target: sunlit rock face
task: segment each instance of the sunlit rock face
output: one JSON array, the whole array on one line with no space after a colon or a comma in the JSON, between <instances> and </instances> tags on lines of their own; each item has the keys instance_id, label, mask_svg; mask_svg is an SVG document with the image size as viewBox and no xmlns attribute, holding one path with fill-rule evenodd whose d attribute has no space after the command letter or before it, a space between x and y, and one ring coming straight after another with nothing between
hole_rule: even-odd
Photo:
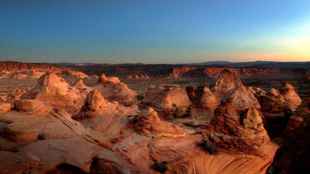
<instances>
[{"instance_id":1,"label":"sunlit rock face","mask_svg":"<svg viewBox=\"0 0 310 174\"><path fill-rule=\"evenodd\" d=\"M215 115L209 126L210 130L207 134L209 141L213 142L219 147L226 149L249 153L260 153L255 151L262 145L270 141L263 124L262 115L260 111L260 105L252 91L242 84L241 80L233 73L225 69L219 77L214 88L216 94L218 94L221 98L221 104L216 108Z\"/></svg>"},{"instance_id":2,"label":"sunlit rock face","mask_svg":"<svg viewBox=\"0 0 310 174\"><path fill-rule=\"evenodd\" d=\"M0 102L0 113L5 113L11 111L12 107L12 104L10 103L5 102L1 101Z\"/></svg>"},{"instance_id":3,"label":"sunlit rock face","mask_svg":"<svg viewBox=\"0 0 310 174\"><path fill-rule=\"evenodd\" d=\"M289 83L285 83L281 89L282 90L274 89L276 88L271 88L269 92L267 92L263 90L257 90L256 88L255 94L259 100L263 107L262 108L263 111L269 113L280 113L288 110L293 112L301 105L302 101L295 89L294 86Z\"/></svg>"},{"instance_id":4,"label":"sunlit rock face","mask_svg":"<svg viewBox=\"0 0 310 174\"><path fill-rule=\"evenodd\" d=\"M149 80L152 78L150 76L144 73L135 73L137 74L132 74L127 76L127 79L134 80Z\"/></svg>"},{"instance_id":5,"label":"sunlit rock face","mask_svg":"<svg viewBox=\"0 0 310 174\"><path fill-rule=\"evenodd\" d=\"M31 99L25 99L21 100L16 100L15 103L15 109L20 112L25 112L30 114L34 114L38 115L47 113L51 108L43 102L39 100Z\"/></svg>"},{"instance_id":6,"label":"sunlit rock face","mask_svg":"<svg viewBox=\"0 0 310 174\"><path fill-rule=\"evenodd\" d=\"M298 107L299 106L301 105L302 101L300 97L296 91L293 85L289 83L285 83L285 84L281 92L282 95L288 108L292 111L295 111Z\"/></svg>"},{"instance_id":7,"label":"sunlit rock face","mask_svg":"<svg viewBox=\"0 0 310 174\"><path fill-rule=\"evenodd\" d=\"M62 78L56 74L54 73L47 73L38 80L38 84L31 90L23 96L22 95L22 99L32 99L39 100L53 108L62 108L66 110L70 113L74 113L78 112L81 108L86 96L81 93L76 89L72 87Z\"/></svg>"},{"instance_id":8,"label":"sunlit rock face","mask_svg":"<svg viewBox=\"0 0 310 174\"><path fill-rule=\"evenodd\" d=\"M74 84L74 88L75 88L81 91L85 91L89 92L90 89L91 88L87 86L82 79L80 79Z\"/></svg>"},{"instance_id":9,"label":"sunlit rock face","mask_svg":"<svg viewBox=\"0 0 310 174\"><path fill-rule=\"evenodd\" d=\"M185 132L179 127L175 125L165 121L162 121L158 115L158 114L153 108L149 107L150 108L145 109L141 112L139 117L137 117L137 120L135 124L135 129L139 132L143 133L144 134L150 134L162 136L168 135L173 136L184 136Z\"/></svg>"},{"instance_id":10,"label":"sunlit rock face","mask_svg":"<svg viewBox=\"0 0 310 174\"><path fill-rule=\"evenodd\" d=\"M116 101L122 104L127 106L132 105L136 103L136 99L137 93L133 90L128 87L125 83L121 82L119 78L115 77L109 77L103 74L102 74L99 80L99 84L97 84L94 88L98 89L104 97L110 101Z\"/></svg>"},{"instance_id":11,"label":"sunlit rock face","mask_svg":"<svg viewBox=\"0 0 310 174\"><path fill-rule=\"evenodd\" d=\"M216 81L216 83L213 90L214 90L215 94L219 96L220 97L228 95L233 91L243 85L241 80L240 79L237 74L227 69L224 69L219 75Z\"/></svg>"},{"instance_id":12,"label":"sunlit rock face","mask_svg":"<svg viewBox=\"0 0 310 174\"><path fill-rule=\"evenodd\" d=\"M216 111L214 118L210 124L210 129L207 135L209 141L213 142L216 146L233 151L237 151L242 152L253 154L260 154L257 151L261 145L269 142L269 138L264 126L261 113L254 107L252 107L242 111L237 110L234 106L228 103L224 105Z\"/></svg>"},{"instance_id":13,"label":"sunlit rock face","mask_svg":"<svg viewBox=\"0 0 310 174\"><path fill-rule=\"evenodd\" d=\"M207 110L215 110L218 106L220 103L219 98L215 95L213 93L208 87L204 87L202 96L200 101L201 107Z\"/></svg>"},{"instance_id":14,"label":"sunlit rock face","mask_svg":"<svg viewBox=\"0 0 310 174\"><path fill-rule=\"evenodd\" d=\"M185 74L191 71L195 70L195 68L193 67L188 67L185 66L181 67L177 67L173 68L171 73L170 76L176 79L180 78L181 77Z\"/></svg>"},{"instance_id":15,"label":"sunlit rock face","mask_svg":"<svg viewBox=\"0 0 310 174\"><path fill-rule=\"evenodd\" d=\"M37 85L19 99L14 100L12 109L0 114L0 160L4 161L0 165L0 172L5 171L12 173L32 173L43 174L58 173L97 174L101 173L134 174L138 173L145 174L165 173L170 174L226 174L237 173L260 174L265 173L277 148L269 139L263 124L261 107L253 93L258 90L244 86L236 74L225 70L219 77L213 89L206 86L194 90L195 94L191 94L183 87L161 87L148 89L142 101L137 104L136 98L137 94L118 78L102 75L99 80L88 86L83 82L89 79L78 80L71 84L65 79L54 73L46 74L40 78ZM199 123L199 119L183 116L194 108L200 109L199 115L207 112L208 122L194 126L186 124L182 121L193 120ZM209 149L208 142L214 146L214 152ZM299 119L296 119L291 128L295 126ZM205 142L203 147L200 142Z\"/></svg>"},{"instance_id":16,"label":"sunlit rock face","mask_svg":"<svg viewBox=\"0 0 310 174\"><path fill-rule=\"evenodd\" d=\"M158 88L149 88L146 93L143 102L148 105L150 105L159 111L164 112L169 115L173 115L177 117L185 115L192 103L191 102L189 98L185 89L184 88L176 87L162 87Z\"/></svg>"}]
</instances>

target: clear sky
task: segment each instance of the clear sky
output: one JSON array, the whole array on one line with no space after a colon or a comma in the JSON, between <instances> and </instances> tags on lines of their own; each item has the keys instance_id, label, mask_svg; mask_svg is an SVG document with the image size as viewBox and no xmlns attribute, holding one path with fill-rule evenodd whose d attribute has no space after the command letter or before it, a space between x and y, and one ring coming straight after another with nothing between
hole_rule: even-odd
<instances>
[{"instance_id":1,"label":"clear sky","mask_svg":"<svg viewBox=\"0 0 310 174\"><path fill-rule=\"evenodd\" d=\"M310 61L310 0L0 0L0 59L12 60L52 62L87 62L110 63L138 62L149 63L174 63L201 62L218 60L235 61L267 60L282 61Z\"/></svg>"}]
</instances>

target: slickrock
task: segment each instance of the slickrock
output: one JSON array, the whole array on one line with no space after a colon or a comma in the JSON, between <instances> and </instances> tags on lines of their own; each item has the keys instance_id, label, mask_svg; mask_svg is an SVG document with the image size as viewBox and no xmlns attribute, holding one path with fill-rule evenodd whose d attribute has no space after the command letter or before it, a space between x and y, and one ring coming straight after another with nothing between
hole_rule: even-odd
<instances>
[{"instance_id":1,"label":"slickrock","mask_svg":"<svg viewBox=\"0 0 310 174\"><path fill-rule=\"evenodd\" d=\"M309 151L310 141L309 137L310 129L310 117L309 110L304 110L303 108L302 112L298 113L302 118L296 118L296 116L293 116L295 120L294 119L295 124L289 123L288 126L287 131L284 136L284 141L274 157L272 165L270 166L269 173L285 174L306 173L310 173L310 165L309 167L310 159L310 149Z\"/></svg>"},{"instance_id":2,"label":"slickrock","mask_svg":"<svg viewBox=\"0 0 310 174\"><path fill-rule=\"evenodd\" d=\"M107 77L107 76L103 74L100 78L100 83L94 87L94 88L99 90L104 97L105 98L110 101L116 101L124 105L132 105L136 103L136 99L137 93L129 88L126 84L122 82L116 77Z\"/></svg>"},{"instance_id":3,"label":"slickrock","mask_svg":"<svg viewBox=\"0 0 310 174\"><path fill-rule=\"evenodd\" d=\"M209 67L211 68L206 68L203 70L203 74L211 78L218 78L223 71L228 71L232 72L237 75L240 75L240 70L235 68L231 68L227 69L228 68L224 68L218 67L220 68L214 67Z\"/></svg>"},{"instance_id":4,"label":"slickrock","mask_svg":"<svg viewBox=\"0 0 310 174\"><path fill-rule=\"evenodd\" d=\"M230 102L234 105L234 107L239 109L240 110L244 110L252 106L257 107L255 108L260 108L260 105L258 101L250 89L244 85L243 84L239 77L233 72L228 70L223 70L219 76L214 87L214 93L218 96L220 97L221 103Z\"/></svg>"},{"instance_id":5,"label":"slickrock","mask_svg":"<svg viewBox=\"0 0 310 174\"><path fill-rule=\"evenodd\" d=\"M266 174L268 167L272 161L272 158L277 148L277 146L273 144L266 144L263 148L265 152L263 152L269 156L261 157L252 155L244 154L222 153L212 155L205 153L196 154L188 157L183 160L178 161L170 165L167 174L207 174L205 173L212 174L230 174L234 173L239 174Z\"/></svg>"},{"instance_id":6,"label":"slickrock","mask_svg":"<svg viewBox=\"0 0 310 174\"><path fill-rule=\"evenodd\" d=\"M74 88L75 88L81 91L81 92L84 91L89 92L90 88L90 87L87 86L82 79L80 79L74 84Z\"/></svg>"},{"instance_id":7,"label":"slickrock","mask_svg":"<svg viewBox=\"0 0 310 174\"><path fill-rule=\"evenodd\" d=\"M283 97L286 102L286 104L290 110L295 111L298 107L299 106L301 105L302 101L295 89L294 86L289 83L285 83L285 84L282 90L281 89L281 93Z\"/></svg>"},{"instance_id":8,"label":"slickrock","mask_svg":"<svg viewBox=\"0 0 310 174\"><path fill-rule=\"evenodd\" d=\"M75 166L79 168L86 173L90 171L90 167L92 159L94 158L97 152L101 150L101 147L94 144L88 142L78 137L73 138L61 139L44 140L33 143L26 146L21 149L19 153L28 159L36 159L41 167L33 168L30 172L45 173L50 172L55 170L58 166L63 164Z\"/></svg>"},{"instance_id":9,"label":"slickrock","mask_svg":"<svg viewBox=\"0 0 310 174\"><path fill-rule=\"evenodd\" d=\"M100 77L100 82L104 84L106 83L110 83L117 84L121 83L120 79L117 77L111 76L113 77L109 77L104 74L103 73Z\"/></svg>"},{"instance_id":10,"label":"slickrock","mask_svg":"<svg viewBox=\"0 0 310 174\"><path fill-rule=\"evenodd\" d=\"M217 96L215 96L211 90L207 87L204 87L203 92L203 94L201 98L201 103L200 101L202 108L209 110L215 110L220 103L218 102L220 102Z\"/></svg>"},{"instance_id":11,"label":"slickrock","mask_svg":"<svg viewBox=\"0 0 310 174\"><path fill-rule=\"evenodd\" d=\"M40 115L45 114L50 111L50 107L45 105L42 101L38 100L28 99L24 99L22 100L16 100L15 103L15 108L17 111L24 112L31 114Z\"/></svg>"},{"instance_id":12,"label":"slickrock","mask_svg":"<svg viewBox=\"0 0 310 174\"><path fill-rule=\"evenodd\" d=\"M257 93L256 95L258 99L262 105L262 111L265 113L280 113L287 109L284 97L280 94L279 90L275 89L276 88L271 88L269 92L265 93Z\"/></svg>"},{"instance_id":13,"label":"slickrock","mask_svg":"<svg viewBox=\"0 0 310 174\"><path fill-rule=\"evenodd\" d=\"M141 113L136 119L134 123L134 128L139 132L148 135L164 136L173 137L181 137L185 135L185 131L181 128L174 124L164 121L159 118L158 114L153 108L149 107L141 112Z\"/></svg>"},{"instance_id":14,"label":"slickrock","mask_svg":"<svg viewBox=\"0 0 310 174\"><path fill-rule=\"evenodd\" d=\"M135 114L137 109L137 106L131 106L127 107L122 105L117 102L111 102L104 98L101 93L98 89L95 89L90 92L89 92L84 105L81 111L80 115L82 118L85 117L94 117L98 116L111 117L117 115L126 116Z\"/></svg>"},{"instance_id":15,"label":"slickrock","mask_svg":"<svg viewBox=\"0 0 310 174\"><path fill-rule=\"evenodd\" d=\"M157 88L149 88L146 93L143 102L154 107L157 111L162 111L169 114L173 114L176 116L184 116L191 105L191 102L189 98L185 89L184 88L176 87L164 87L159 89Z\"/></svg>"},{"instance_id":16,"label":"slickrock","mask_svg":"<svg viewBox=\"0 0 310 174\"><path fill-rule=\"evenodd\" d=\"M56 139L73 137L74 133L60 121L52 116L48 114L43 116L43 115L39 117L36 115L24 113L16 112L11 112L1 116L0 122L4 122L9 123L5 129L4 128L4 133L6 137L15 142L20 143L27 143L36 141L41 138L48 139L52 139L50 138ZM75 121L70 119L71 122L75 124L80 124Z\"/></svg>"},{"instance_id":17,"label":"slickrock","mask_svg":"<svg viewBox=\"0 0 310 174\"><path fill-rule=\"evenodd\" d=\"M256 154L260 154L256 150L262 145L269 142L270 140L264 126L261 113L254 107L249 108L243 111L236 110L232 104L228 103L220 108L216 111L214 119L211 121L210 126L211 129L207 132L207 139L213 143L218 147L234 151Z\"/></svg>"},{"instance_id":18,"label":"slickrock","mask_svg":"<svg viewBox=\"0 0 310 174\"><path fill-rule=\"evenodd\" d=\"M226 96L233 92L236 89L243 85L240 79L237 74L227 69L224 69L219 75L217 79L216 83L213 90L217 96L221 97Z\"/></svg>"},{"instance_id":19,"label":"slickrock","mask_svg":"<svg viewBox=\"0 0 310 174\"><path fill-rule=\"evenodd\" d=\"M143 73L139 73L137 74L132 74L127 76L127 79L134 80L149 80L150 78L147 74Z\"/></svg>"},{"instance_id":20,"label":"slickrock","mask_svg":"<svg viewBox=\"0 0 310 174\"><path fill-rule=\"evenodd\" d=\"M114 152L113 151L104 149L105 150L101 150L97 156L96 156L92 162L92 164L90 170L90 174L100 174L104 173L115 174L128 174L139 173L133 168L135 167L126 160L119 154Z\"/></svg>"},{"instance_id":21,"label":"slickrock","mask_svg":"<svg viewBox=\"0 0 310 174\"><path fill-rule=\"evenodd\" d=\"M86 106L89 111L97 112L102 111L105 109L106 110L109 103L101 94L99 90L95 89L88 94L86 102ZM110 107L109 109L111 109Z\"/></svg>"},{"instance_id":22,"label":"slickrock","mask_svg":"<svg viewBox=\"0 0 310 174\"><path fill-rule=\"evenodd\" d=\"M252 92L248 88L244 86L239 78L232 72L224 70L217 80L215 88L215 92L220 95L222 100L221 103L215 111L215 115L209 126L210 130L207 134L207 139L215 144L219 147L226 149L249 153L257 153L256 150L263 144L269 142L269 138L263 124L262 115L259 109L260 105Z\"/></svg>"},{"instance_id":23,"label":"slickrock","mask_svg":"<svg viewBox=\"0 0 310 174\"><path fill-rule=\"evenodd\" d=\"M4 102L0 102L0 113L5 113L11 111L12 107L12 104L10 103Z\"/></svg>"},{"instance_id":24,"label":"slickrock","mask_svg":"<svg viewBox=\"0 0 310 174\"><path fill-rule=\"evenodd\" d=\"M22 99L33 99L42 101L43 103L52 107L52 108L65 109L70 113L74 113L79 112L83 104L86 97L86 94L81 93L76 89L70 86L65 80L54 73L48 73L43 76L38 80L38 84L31 90L23 96L22 95Z\"/></svg>"},{"instance_id":25,"label":"slickrock","mask_svg":"<svg viewBox=\"0 0 310 174\"><path fill-rule=\"evenodd\" d=\"M88 75L80 71L66 70L68 71L65 71L63 72L78 79L84 79L88 77Z\"/></svg>"},{"instance_id":26,"label":"slickrock","mask_svg":"<svg viewBox=\"0 0 310 174\"><path fill-rule=\"evenodd\" d=\"M3 174L21 174L25 173L29 171L31 167L34 167L38 165L33 164L30 160L28 161L22 156L12 152L4 151L0 151L0 159L1 163L0 168L0 173Z\"/></svg>"},{"instance_id":27,"label":"slickrock","mask_svg":"<svg viewBox=\"0 0 310 174\"><path fill-rule=\"evenodd\" d=\"M195 68L193 67L176 67L172 69L172 73L169 75L176 79L181 77L185 74L193 70L195 70Z\"/></svg>"},{"instance_id":28,"label":"slickrock","mask_svg":"<svg viewBox=\"0 0 310 174\"><path fill-rule=\"evenodd\" d=\"M261 106L256 97L268 96L276 101L283 98L283 103L291 109L296 109L300 103L298 94L291 85L286 85L284 90L270 92L266 92L258 88L249 88L244 85L236 72L225 70L217 75L218 79L211 91L207 86L185 88L177 86L168 86L148 89L142 101L137 103L137 93L131 89L117 77L110 77L103 74L100 79L87 77L83 80L83 74L67 72L70 77L77 76L70 83L60 76L62 71L46 74L41 77L35 87L21 97L14 99L14 105L13 109L0 114L0 173L7 174L11 173L22 174L27 173L44 174L61 173L92 174L112 173L119 174L154 174L158 173L175 174L229 174L234 173L257 174L265 174L277 149L277 145L273 144L268 135L264 125L261 109L265 103ZM305 118L301 118L297 116L291 117L287 130L289 135L303 127ZM289 150L289 157L299 157L299 154ZM179 75L192 70L180 69ZM197 118L191 117L182 118L190 114L197 115ZM296 145L296 149L307 149L302 146ZM278 162L282 166L288 158L285 156L284 163ZM296 143L303 142L300 137ZM172 115L179 118L169 119ZM185 124L190 122L196 123L191 125ZM301 160L307 159L302 156ZM97 82L86 82L88 80Z\"/></svg>"}]
</instances>

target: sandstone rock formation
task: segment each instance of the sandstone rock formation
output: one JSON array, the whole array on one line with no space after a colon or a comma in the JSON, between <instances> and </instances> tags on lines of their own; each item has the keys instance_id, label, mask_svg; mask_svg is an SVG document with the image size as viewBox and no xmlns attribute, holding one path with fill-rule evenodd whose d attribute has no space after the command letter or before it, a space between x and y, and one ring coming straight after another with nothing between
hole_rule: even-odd
<instances>
[{"instance_id":1,"label":"sandstone rock formation","mask_svg":"<svg viewBox=\"0 0 310 174\"><path fill-rule=\"evenodd\" d=\"M310 129L309 111L303 109L302 112L298 113L298 116L293 116L288 125L287 131L284 136L284 141L281 146L278 150L273 160L273 162L269 169L269 173L285 174L304 173L308 173L310 170L309 161L310 163L310 153L309 149L310 141L308 137Z\"/></svg>"},{"instance_id":2,"label":"sandstone rock formation","mask_svg":"<svg viewBox=\"0 0 310 174\"><path fill-rule=\"evenodd\" d=\"M37 85L30 91L23 96L22 99L32 99L39 100L53 108L61 108L65 109L70 113L75 113L79 111L83 104L86 96L81 93L76 89L70 86L65 80L54 73L48 73L40 78Z\"/></svg>"},{"instance_id":3,"label":"sandstone rock formation","mask_svg":"<svg viewBox=\"0 0 310 174\"><path fill-rule=\"evenodd\" d=\"M221 103L215 112L215 115L209 126L211 132L208 132L207 139L215 144L220 147L227 149L250 153L252 152L257 153L256 150L262 145L269 142L269 138L264 127L261 111L260 113L260 105L252 92L248 88L243 85L241 81L236 74L227 70L224 70L216 82L214 89L216 94L221 97Z\"/></svg>"},{"instance_id":4,"label":"sandstone rock formation","mask_svg":"<svg viewBox=\"0 0 310 174\"><path fill-rule=\"evenodd\" d=\"M167 86L159 89L157 88L149 88L146 93L143 102L154 107L157 111L162 111L169 114L175 114L175 116L181 116L185 114L191 105L191 102L189 98L185 89L178 87L171 87Z\"/></svg>"},{"instance_id":5,"label":"sandstone rock formation","mask_svg":"<svg viewBox=\"0 0 310 174\"><path fill-rule=\"evenodd\" d=\"M20 98L13 99L14 105L13 109L0 114L0 173L33 173L40 174L63 173L92 174L106 173L129 174L153 174L158 173L177 174L181 173L204 174L235 173L264 174L269 166L278 146L271 142L264 127L261 107L255 96L259 96L263 92L253 88L249 88L244 85L236 73L226 70L219 74L215 87L211 90L206 86L195 88L191 91L180 86L168 86L148 89L142 102L136 104L136 93L117 77L101 76L99 82L89 83L83 83L91 78L69 82L55 73L49 73L41 77L36 86ZM200 123L200 119L180 116L193 113L195 109L199 110L198 115L208 117L208 122ZM287 101L295 103L296 96L288 91L278 94ZM205 147L209 143L213 145L217 153L212 153L201 146L201 142L206 142ZM196 125L185 124L184 120L197 121ZM298 119L292 120L292 128L297 125ZM178 119L167 119L172 115Z\"/></svg>"},{"instance_id":6,"label":"sandstone rock formation","mask_svg":"<svg viewBox=\"0 0 310 174\"><path fill-rule=\"evenodd\" d=\"M150 78L147 74L141 73L137 73L139 74L132 74L127 76L127 79L134 80L149 80Z\"/></svg>"},{"instance_id":7,"label":"sandstone rock formation","mask_svg":"<svg viewBox=\"0 0 310 174\"><path fill-rule=\"evenodd\" d=\"M202 108L209 110L213 110L213 111L217 108L220 103L219 98L213 94L213 93L208 87L204 87L203 91L203 95L202 95L200 103L201 103Z\"/></svg>"},{"instance_id":8,"label":"sandstone rock formation","mask_svg":"<svg viewBox=\"0 0 310 174\"><path fill-rule=\"evenodd\" d=\"M179 127L175 125L168 122L163 121L159 118L158 114L153 108L150 107L141 112L141 115L136 118L134 125L135 129L139 132L150 135L161 136L176 136L174 137L180 136L184 136L185 132Z\"/></svg>"},{"instance_id":9,"label":"sandstone rock formation","mask_svg":"<svg viewBox=\"0 0 310 174\"><path fill-rule=\"evenodd\" d=\"M285 84L281 92L282 95L286 103L286 104L290 110L295 111L302 102L301 98L300 98L295 89L294 86L289 83L285 83Z\"/></svg>"},{"instance_id":10,"label":"sandstone rock formation","mask_svg":"<svg viewBox=\"0 0 310 174\"><path fill-rule=\"evenodd\" d=\"M256 92L255 94L262 104L262 109L264 112L273 113L279 113L283 112L287 110L294 111L301 105L302 101L295 89L291 84L287 83L285 83L285 84L281 90L275 89L276 88L271 88L269 92L261 92L262 90L260 92Z\"/></svg>"},{"instance_id":11,"label":"sandstone rock formation","mask_svg":"<svg viewBox=\"0 0 310 174\"><path fill-rule=\"evenodd\" d=\"M5 102L1 101L0 102L0 113L5 113L11 111L12 107L12 104L10 103Z\"/></svg>"},{"instance_id":12,"label":"sandstone rock formation","mask_svg":"<svg viewBox=\"0 0 310 174\"><path fill-rule=\"evenodd\" d=\"M85 103L82 110L82 115L79 116L82 117L94 117L104 115L105 117L114 115L119 113L120 111L121 110L127 108L117 103L119 102L110 102L103 97L101 93L98 89L94 89L89 93L85 101Z\"/></svg>"},{"instance_id":13,"label":"sandstone rock formation","mask_svg":"<svg viewBox=\"0 0 310 174\"><path fill-rule=\"evenodd\" d=\"M240 86L244 86L243 85L237 74L232 71L228 70L229 69L224 69L219 75L216 81L216 83L213 90L214 90L215 94L220 97L226 96L233 92L234 90L239 88Z\"/></svg>"},{"instance_id":14,"label":"sandstone rock formation","mask_svg":"<svg viewBox=\"0 0 310 174\"><path fill-rule=\"evenodd\" d=\"M189 67L183 66L185 67L176 67L172 69L172 72L170 76L171 76L176 79L181 77L185 74L195 69L194 67Z\"/></svg>"},{"instance_id":15,"label":"sandstone rock formation","mask_svg":"<svg viewBox=\"0 0 310 174\"><path fill-rule=\"evenodd\" d=\"M100 83L96 86L94 88L98 89L104 97L110 101L116 101L124 105L133 105L136 101L136 96L137 96L136 92L130 89L125 83L121 82L119 78L115 77L107 77L106 75L102 74L100 78Z\"/></svg>"},{"instance_id":16,"label":"sandstone rock formation","mask_svg":"<svg viewBox=\"0 0 310 174\"><path fill-rule=\"evenodd\" d=\"M50 107L45 105L43 101L32 99L24 99L22 100L16 100L15 103L15 109L20 112L25 112L30 114L34 114L38 115L45 114L51 109Z\"/></svg>"}]
</instances>

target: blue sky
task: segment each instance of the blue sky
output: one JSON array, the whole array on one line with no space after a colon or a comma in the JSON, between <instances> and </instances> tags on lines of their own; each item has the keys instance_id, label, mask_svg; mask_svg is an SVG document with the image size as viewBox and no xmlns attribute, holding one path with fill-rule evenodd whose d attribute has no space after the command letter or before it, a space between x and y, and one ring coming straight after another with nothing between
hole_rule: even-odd
<instances>
[{"instance_id":1,"label":"blue sky","mask_svg":"<svg viewBox=\"0 0 310 174\"><path fill-rule=\"evenodd\" d=\"M310 61L310 0L155 0L26 0L0 0L0 59L13 60L53 62L87 62L110 63L138 62L151 63L179 63L212 61L216 60L239 61L264 60L295 61Z\"/></svg>"}]
</instances>

